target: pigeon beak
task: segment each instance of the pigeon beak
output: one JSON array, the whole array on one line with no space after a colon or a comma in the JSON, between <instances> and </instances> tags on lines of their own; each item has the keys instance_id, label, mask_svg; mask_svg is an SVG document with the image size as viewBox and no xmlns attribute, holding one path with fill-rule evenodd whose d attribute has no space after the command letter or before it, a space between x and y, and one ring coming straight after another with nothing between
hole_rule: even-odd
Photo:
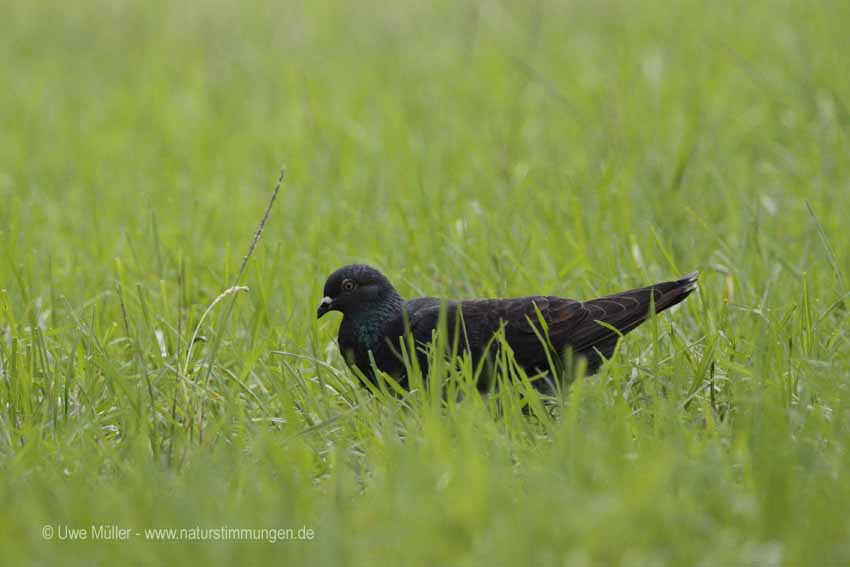
<instances>
[{"instance_id":1,"label":"pigeon beak","mask_svg":"<svg viewBox=\"0 0 850 567\"><path fill-rule=\"evenodd\" d=\"M317 314L317 318L321 318L324 314L331 310L333 302L332 298L325 296L321 301L318 307Z\"/></svg>"}]
</instances>

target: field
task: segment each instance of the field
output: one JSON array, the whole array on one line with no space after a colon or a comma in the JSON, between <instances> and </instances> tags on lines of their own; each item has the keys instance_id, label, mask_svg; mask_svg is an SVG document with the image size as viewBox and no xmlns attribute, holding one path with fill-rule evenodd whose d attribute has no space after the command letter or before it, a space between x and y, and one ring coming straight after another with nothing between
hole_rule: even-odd
<instances>
[{"instance_id":1,"label":"field","mask_svg":"<svg viewBox=\"0 0 850 567\"><path fill-rule=\"evenodd\" d=\"M655 1L401 2L29 2L10 0L0 22L0 561L9 565L239 564L332 565L850 565L850 233L847 229L850 198L850 2ZM315 319L326 275L354 261L377 265L404 294L462 298L549 294L584 299L701 271L700 292L632 333L598 375L577 378L549 410L522 384L489 397L442 398L438 388L422 388L404 397L360 387L335 345L339 315ZM286 171L261 239L239 272L283 166ZM436 380L470 389L463 373L444 366Z\"/></svg>"}]
</instances>

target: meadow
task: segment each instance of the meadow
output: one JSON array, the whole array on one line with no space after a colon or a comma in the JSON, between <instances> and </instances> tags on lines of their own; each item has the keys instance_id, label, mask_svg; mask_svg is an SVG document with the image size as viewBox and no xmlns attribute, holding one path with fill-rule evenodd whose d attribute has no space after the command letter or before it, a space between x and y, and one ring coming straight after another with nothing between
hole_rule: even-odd
<instances>
[{"instance_id":1,"label":"meadow","mask_svg":"<svg viewBox=\"0 0 850 567\"><path fill-rule=\"evenodd\" d=\"M848 2L558 1L512 2L171 2L8 0L0 25L0 565L260 564L311 565L850 565L850 230L850 75ZM549 294L584 299L701 271L700 292L630 335L598 375L577 378L548 410L522 383L490 396L442 397L438 388L421 388L405 396L362 388L341 359L335 341L339 315L315 319L324 281L329 272L352 261L380 266L404 295L464 298ZM286 173L256 248L240 270L283 166ZM469 389L463 374L444 364L431 380Z\"/></svg>"}]
</instances>

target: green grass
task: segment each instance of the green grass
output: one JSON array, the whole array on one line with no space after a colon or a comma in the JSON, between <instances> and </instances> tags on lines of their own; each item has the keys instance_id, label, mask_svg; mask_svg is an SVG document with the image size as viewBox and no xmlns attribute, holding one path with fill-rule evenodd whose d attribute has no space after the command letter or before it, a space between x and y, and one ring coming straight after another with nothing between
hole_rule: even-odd
<instances>
[{"instance_id":1,"label":"green grass","mask_svg":"<svg viewBox=\"0 0 850 567\"><path fill-rule=\"evenodd\" d=\"M6 2L0 22L0 561L10 564L259 563L265 560L294 565L850 565L850 393L850 233L846 228L850 190L850 2L678 2L386 3L214 2ZM382 267L406 296L494 297L537 293L586 298L702 270L700 293L629 336L599 375L575 381L553 416L520 410L525 388L443 404L436 389L400 399L360 388L335 349L338 316L314 319L324 279L332 269L357 260ZM312 541L154 542L136 534L145 528L314 528ZM133 530L129 541L45 541L42 526L84 528L110 523ZM261 241L240 281L235 277L283 164L288 172ZM204 320L187 363L187 344L212 300L237 282L250 290L228 294ZM443 368L456 389L469 383Z\"/></svg>"}]
</instances>

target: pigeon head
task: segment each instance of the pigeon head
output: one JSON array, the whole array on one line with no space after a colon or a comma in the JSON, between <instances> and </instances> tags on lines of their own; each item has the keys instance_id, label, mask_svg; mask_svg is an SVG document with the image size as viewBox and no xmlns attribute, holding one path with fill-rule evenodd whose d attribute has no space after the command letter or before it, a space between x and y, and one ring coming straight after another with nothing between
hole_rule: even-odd
<instances>
[{"instance_id":1,"label":"pigeon head","mask_svg":"<svg viewBox=\"0 0 850 567\"><path fill-rule=\"evenodd\" d=\"M364 264L352 264L338 269L329 276L324 287L324 296L319 305L316 318L320 318L329 311L339 311L346 315L355 315L361 312L376 311L385 311L387 307L401 306L401 298L387 278L376 269Z\"/></svg>"}]
</instances>

